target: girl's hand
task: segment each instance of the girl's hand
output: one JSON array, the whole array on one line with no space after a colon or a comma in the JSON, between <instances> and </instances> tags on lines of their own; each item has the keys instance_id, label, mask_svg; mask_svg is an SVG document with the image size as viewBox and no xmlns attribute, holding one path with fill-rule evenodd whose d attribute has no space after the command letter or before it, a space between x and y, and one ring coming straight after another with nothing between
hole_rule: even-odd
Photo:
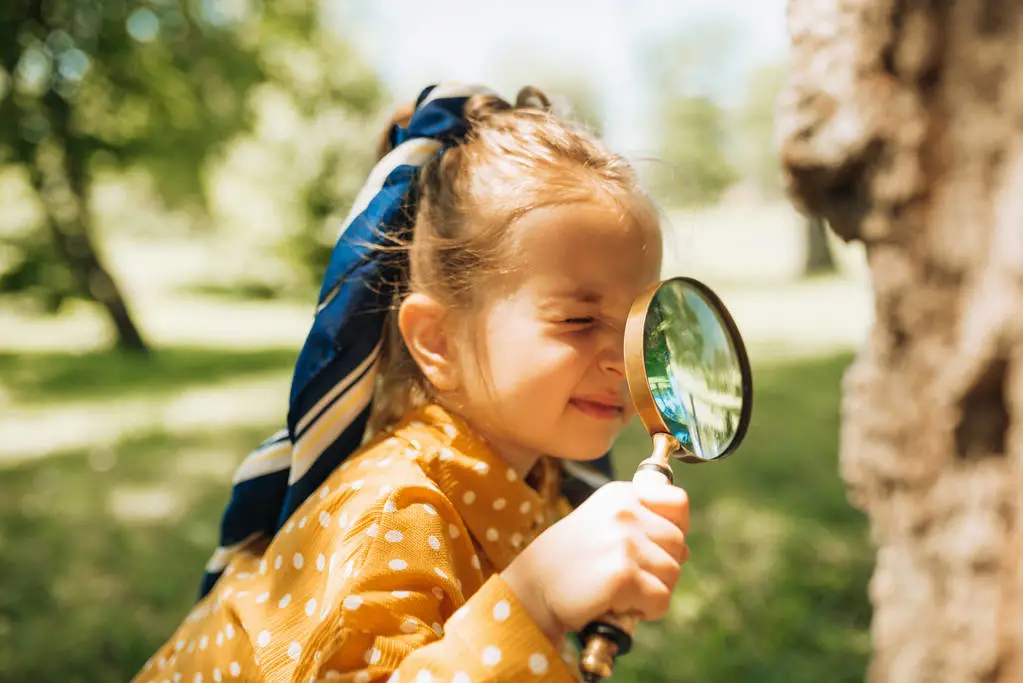
<instances>
[{"instance_id":1,"label":"girl's hand","mask_svg":"<svg viewBox=\"0 0 1023 683\"><path fill-rule=\"evenodd\" d=\"M671 594L680 574L681 564L689 558L684 536L688 529L688 499L684 490L670 485L646 487L642 491L629 482L612 482L600 488L577 509L536 538L501 574L551 641L558 647L568 631L577 631L610 611L619 612L637 611L646 620L660 619L668 610Z\"/></svg>"}]
</instances>

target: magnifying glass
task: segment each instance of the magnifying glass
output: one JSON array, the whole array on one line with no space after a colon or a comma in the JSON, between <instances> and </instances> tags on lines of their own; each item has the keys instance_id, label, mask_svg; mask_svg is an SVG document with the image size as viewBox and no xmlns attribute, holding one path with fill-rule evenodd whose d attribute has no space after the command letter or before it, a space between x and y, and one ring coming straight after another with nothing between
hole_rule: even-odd
<instances>
[{"instance_id":1,"label":"magnifying glass","mask_svg":"<svg viewBox=\"0 0 1023 683\"><path fill-rule=\"evenodd\" d=\"M752 399L752 377L747 354L740 333L726 307L711 289L695 279L679 277L657 283L637 298L631 309L626 326L624 346L629 391L640 418L653 440L653 454L639 465L632 481L641 487L673 484L671 458L693 463L720 460L732 454L744 438L751 417ZM587 626L581 634L585 643L580 664L586 683L596 683L612 674L616 657L628 653L639 618L636 614L611 614Z\"/></svg>"}]
</instances>

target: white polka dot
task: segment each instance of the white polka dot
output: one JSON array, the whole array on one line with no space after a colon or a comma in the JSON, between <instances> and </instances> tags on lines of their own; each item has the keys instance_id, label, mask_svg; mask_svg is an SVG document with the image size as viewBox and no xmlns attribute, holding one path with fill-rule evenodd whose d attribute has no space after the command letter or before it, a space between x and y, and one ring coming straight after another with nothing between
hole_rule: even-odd
<instances>
[{"instance_id":1,"label":"white polka dot","mask_svg":"<svg viewBox=\"0 0 1023 683\"><path fill-rule=\"evenodd\" d=\"M340 466L340 471L344 471L350 467L352 463L350 462L352 461L347 461Z\"/></svg>"},{"instance_id":2,"label":"white polka dot","mask_svg":"<svg viewBox=\"0 0 1023 683\"><path fill-rule=\"evenodd\" d=\"M493 509L499 511L504 509L506 505L506 500L503 498L497 498L493 503Z\"/></svg>"},{"instance_id":3,"label":"white polka dot","mask_svg":"<svg viewBox=\"0 0 1023 683\"><path fill-rule=\"evenodd\" d=\"M385 503L383 509L385 513L394 513L397 509L395 504L392 500L388 499Z\"/></svg>"},{"instance_id":4,"label":"white polka dot","mask_svg":"<svg viewBox=\"0 0 1023 683\"><path fill-rule=\"evenodd\" d=\"M319 517L319 521L322 527L326 528L329 525L331 517L328 511L321 511Z\"/></svg>"},{"instance_id":5,"label":"white polka dot","mask_svg":"<svg viewBox=\"0 0 1023 683\"><path fill-rule=\"evenodd\" d=\"M194 640L188 642L187 652L191 653L195 651L196 644Z\"/></svg>"},{"instance_id":6,"label":"white polka dot","mask_svg":"<svg viewBox=\"0 0 1023 683\"><path fill-rule=\"evenodd\" d=\"M439 600L443 600L445 596L444 592L440 587L434 586L431 590L435 597Z\"/></svg>"},{"instance_id":7,"label":"white polka dot","mask_svg":"<svg viewBox=\"0 0 1023 683\"><path fill-rule=\"evenodd\" d=\"M234 637L234 629L232 624L228 623L225 627L225 634L229 640Z\"/></svg>"},{"instance_id":8,"label":"white polka dot","mask_svg":"<svg viewBox=\"0 0 1023 683\"><path fill-rule=\"evenodd\" d=\"M489 528L486 532L486 537L489 541L494 542L498 540L499 536L498 531L494 528Z\"/></svg>"},{"instance_id":9,"label":"white polka dot","mask_svg":"<svg viewBox=\"0 0 1023 683\"><path fill-rule=\"evenodd\" d=\"M382 459L377 463L379 467L384 468L388 467L391 463L392 461L390 457L386 457Z\"/></svg>"},{"instance_id":10,"label":"white polka dot","mask_svg":"<svg viewBox=\"0 0 1023 683\"><path fill-rule=\"evenodd\" d=\"M518 478L518 474L513 469L509 468L506 472L506 477L509 482L515 482Z\"/></svg>"},{"instance_id":11,"label":"white polka dot","mask_svg":"<svg viewBox=\"0 0 1023 683\"><path fill-rule=\"evenodd\" d=\"M468 615L469 609L467 604L465 604L457 609L452 616L453 619L457 619L459 620L463 619Z\"/></svg>"},{"instance_id":12,"label":"white polka dot","mask_svg":"<svg viewBox=\"0 0 1023 683\"><path fill-rule=\"evenodd\" d=\"M270 592L263 592L256 597L256 603L259 604L265 603L270 597Z\"/></svg>"},{"instance_id":13,"label":"white polka dot","mask_svg":"<svg viewBox=\"0 0 1023 683\"><path fill-rule=\"evenodd\" d=\"M346 609L354 610L359 608L363 603L363 598L356 595L345 597L343 605Z\"/></svg>"},{"instance_id":14,"label":"white polka dot","mask_svg":"<svg viewBox=\"0 0 1023 683\"><path fill-rule=\"evenodd\" d=\"M236 662L232 662L229 667L229 670L232 676L236 677L240 675L240 665Z\"/></svg>"},{"instance_id":15,"label":"white polka dot","mask_svg":"<svg viewBox=\"0 0 1023 683\"><path fill-rule=\"evenodd\" d=\"M376 537L378 530L378 526L376 523L372 523L366 531L366 535L370 537Z\"/></svg>"},{"instance_id":16,"label":"white polka dot","mask_svg":"<svg viewBox=\"0 0 1023 683\"><path fill-rule=\"evenodd\" d=\"M448 448L441 448L439 459L442 461L449 461L454 459L454 455L452 450Z\"/></svg>"},{"instance_id":17,"label":"white polka dot","mask_svg":"<svg viewBox=\"0 0 1023 683\"><path fill-rule=\"evenodd\" d=\"M271 635L268 630L264 630L259 633L257 640L257 645L261 647L265 647L269 644L271 639Z\"/></svg>"},{"instance_id":18,"label":"white polka dot","mask_svg":"<svg viewBox=\"0 0 1023 683\"><path fill-rule=\"evenodd\" d=\"M310 598L307 602L305 606L305 611L307 615L311 617L315 612L317 603L315 598Z\"/></svg>"},{"instance_id":19,"label":"white polka dot","mask_svg":"<svg viewBox=\"0 0 1023 683\"><path fill-rule=\"evenodd\" d=\"M244 591L240 591L236 594L236 598L240 599L248 595L250 591L242 590Z\"/></svg>"},{"instance_id":20,"label":"white polka dot","mask_svg":"<svg viewBox=\"0 0 1023 683\"><path fill-rule=\"evenodd\" d=\"M356 491L360 490L364 483L364 481L362 480L356 480L350 484L350 488L355 491Z\"/></svg>"},{"instance_id":21,"label":"white polka dot","mask_svg":"<svg viewBox=\"0 0 1023 683\"><path fill-rule=\"evenodd\" d=\"M293 564L296 569L301 569L304 563L304 559L301 553L295 553L293 560Z\"/></svg>"},{"instance_id":22,"label":"white polka dot","mask_svg":"<svg viewBox=\"0 0 1023 683\"><path fill-rule=\"evenodd\" d=\"M290 594L285 594L279 601L278 605L281 609L287 607L290 603L292 598Z\"/></svg>"},{"instance_id":23,"label":"white polka dot","mask_svg":"<svg viewBox=\"0 0 1023 683\"><path fill-rule=\"evenodd\" d=\"M531 503L528 501L524 501L520 506L519 510L522 515L528 514L531 508Z\"/></svg>"},{"instance_id":24,"label":"white polka dot","mask_svg":"<svg viewBox=\"0 0 1023 683\"><path fill-rule=\"evenodd\" d=\"M343 529L347 528L348 520L346 512L342 512L338 518L338 523L339 527Z\"/></svg>"},{"instance_id":25,"label":"white polka dot","mask_svg":"<svg viewBox=\"0 0 1023 683\"><path fill-rule=\"evenodd\" d=\"M441 545L439 539L435 536L428 536L428 545L435 551L440 549Z\"/></svg>"},{"instance_id":26,"label":"white polka dot","mask_svg":"<svg viewBox=\"0 0 1023 683\"><path fill-rule=\"evenodd\" d=\"M408 591L396 590L392 592L392 596L399 599L403 599L408 597L412 594Z\"/></svg>"},{"instance_id":27,"label":"white polka dot","mask_svg":"<svg viewBox=\"0 0 1023 683\"><path fill-rule=\"evenodd\" d=\"M487 666L496 666L501 660L502 655L501 651L497 646L489 645L483 649L482 658L483 663Z\"/></svg>"},{"instance_id":28,"label":"white polka dot","mask_svg":"<svg viewBox=\"0 0 1023 683\"><path fill-rule=\"evenodd\" d=\"M401 631L407 634L415 633L418 629L418 624L415 620L411 619L407 619L401 623Z\"/></svg>"},{"instance_id":29,"label":"white polka dot","mask_svg":"<svg viewBox=\"0 0 1023 683\"><path fill-rule=\"evenodd\" d=\"M200 638L199 643L199 649L204 651L207 647L208 643L208 638L205 634Z\"/></svg>"},{"instance_id":30,"label":"white polka dot","mask_svg":"<svg viewBox=\"0 0 1023 683\"><path fill-rule=\"evenodd\" d=\"M489 471L489 465L484 462L477 462L474 466L474 470L481 474L487 474Z\"/></svg>"},{"instance_id":31,"label":"white polka dot","mask_svg":"<svg viewBox=\"0 0 1023 683\"><path fill-rule=\"evenodd\" d=\"M417 439L411 438L407 440L409 441L409 443L417 450L421 450L422 447L420 443Z\"/></svg>"},{"instance_id":32,"label":"white polka dot","mask_svg":"<svg viewBox=\"0 0 1023 683\"><path fill-rule=\"evenodd\" d=\"M401 559L391 559L388 564L389 568L395 571L400 571L405 569L408 567L408 563Z\"/></svg>"},{"instance_id":33,"label":"white polka dot","mask_svg":"<svg viewBox=\"0 0 1023 683\"><path fill-rule=\"evenodd\" d=\"M265 575L267 571L267 563L265 559L264 559L260 561L259 570L260 575Z\"/></svg>"},{"instance_id":34,"label":"white polka dot","mask_svg":"<svg viewBox=\"0 0 1023 683\"><path fill-rule=\"evenodd\" d=\"M202 683L203 679L202 673L196 673L193 679L194 683Z\"/></svg>"},{"instance_id":35,"label":"white polka dot","mask_svg":"<svg viewBox=\"0 0 1023 683\"><path fill-rule=\"evenodd\" d=\"M513 547L517 549L521 547L523 543L523 537L521 533L516 532L511 536L510 541Z\"/></svg>"},{"instance_id":36,"label":"white polka dot","mask_svg":"<svg viewBox=\"0 0 1023 683\"><path fill-rule=\"evenodd\" d=\"M326 673L326 680L340 680L341 676L340 672L336 670L331 670Z\"/></svg>"},{"instance_id":37,"label":"white polka dot","mask_svg":"<svg viewBox=\"0 0 1023 683\"><path fill-rule=\"evenodd\" d=\"M423 507L426 512L431 515L436 515L437 513L435 507L428 503L424 503Z\"/></svg>"},{"instance_id":38,"label":"white polka dot","mask_svg":"<svg viewBox=\"0 0 1023 683\"><path fill-rule=\"evenodd\" d=\"M371 676L367 671L361 671L356 674L354 681L356 683L369 683Z\"/></svg>"},{"instance_id":39,"label":"white polka dot","mask_svg":"<svg viewBox=\"0 0 1023 683\"><path fill-rule=\"evenodd\" d=\"M290 533L293 531L295 524L294 520L289 520L289 521L285 527L284 530L285 533Z\"/></svg>"},{"instance_id":40,"label":"white polka dot","mask_svg":"<svg viewBox=\"0 0 1023 683\"><path fill-rule=\"evenodd\" d=\"M506 600L502 600L495 604L493 611L494 619L500 622L507 620L510 615L510 605Z\"/></svg>"},{"instance_id":41,"label":"white polka dot","mask_svg":"<svg viewBox=\"0 0 1023 683\"><path fill-rule=\"evenodd\" d=\"M472 556L471 562L472 566L476 569L480 569L481 567L480 561L478 556L474 555Z\"/></svg>"},{"instance_id":42,"label":"white polka dot","mask_svg":"<svg viewBox=\"0 0 1023 683\"><path fill-rule=\"evenodd\" d=\"M304 518L301 518L298 524L298 528L301 529L305 527L307 523L308 519L307 517L302 517Z\"/></svg>"},{"instance_id":43,"label":"white polka dot","mask_svg":"<svg viewBox=\"0 0 1023 683\"><path fill-rule=\"evenodd\" d=\"M371 648L365 652L364 657L365 661L370 664L376 664L380 661L381 655L381 651L375 648Z\"/></svg>"},{"instance_id":44,"label":"white polka dot","mask_svg":"<svg viewBox=\"0 0 1023 683\"><path fill-rule=\"evenodd\" d=\"M542 675L546 673L548 669L548 662L546 656L541 653L533 653L528 660L528 665L531 672L536 675Z\"/></svg>"},{"instance_id":45,"label":"white polka dot","mask_svg":"<svg viewBox=\"0 0 1023 683\"><path fill-rule=\"evenodd\" d=\"M432 623L432 628L439 636L443 636L443 627L440 623L436 622Z\"/></svg>"},{"instance_id":46,"label":"white polka dot","mask_svg":"<svg viewBox=\"0 0 1023 683\"><path fill-rule=\"evenodd\" d=\"M288 650L288 654L291 659L298 659L301 653L302 648L300 642L294 641L289 644Z\"/></svg>"},{"instance_id":47,"label":"white polka dot","mask_svg":"<svg viewBox=\"0 0 1023 683\"><path fill-rule=\"evenodd\" d=\"M213 679L216 683L220 683L222 680L222 676L221 672L219 668L214 668L212 675Z\"/></svg>"},{"instance_id":48,"label":"white polka dot","mask_svg":"<svg viewBox=\"0 0 1023 683\"><path fill-rule=\"evenodd\" d=\"M283 559L281 555L278 555L275 560L274 563L274 568L276 569L280 569L282 565Z\"/></svg>"},{"instance_id":49,"label":"white polka dot","mask_svg":"<svg viewBox=\"0 0 1023 683\"><path fill-rule=\"evenodd\" d=\"M435 573L442 578L448 578L448 576L443 570L439 568L435 568Z\"/></svg>"},{"instance_id":50,"label":"white polka dot","mask_svg":"<svg viewBox=\"0 0 1023 683\"><path fill-rule=\"evenodd\" d=\"M215 639L215 642L217 646L222 646L222 645L224 641L224 637L222 632L218 632Z\"/></svg>"},{"instance_id":51,"label":"white polka dot","mask_svg":"<svg viewBox=\"0 0 1023 683\"><path fill-rule=\"evenodd\" d=\"M457 526L453 524L449 524L448 531L449 531L449 535L451 539L455 539L459 537L461 533Z\"/></svg>"},{"instance_id":52,"label":"white polka dot","mask_svg":"<svg viewBox=\"0 0 1023 683\"><path fill-rule=\"evenodd\" d=\"M393 543L397 543L403 540L404 536L400 531L396 530L389 530L385 535L385 539L389 542Z\"/></svg>"},{"instance_id":53,"label":"white polka dot","mask_svg":"<svg viewBox=\"0 0 1023 683\"><path fill-rule=\"evenodd\" d=\"M474 502L476 495L473 491L467 491L463 496L463 500L466 504L470 504Z\"/></svg>"},{"instance_id":54,"label":"white polka dot","mask_svg":"<svg viewBox=\"0 0 1023 683\"><path fill-rule=\"evenodd\" d=\"M425 670L421 670L416 677L416 683L432 683L433 678L430 672Z\"/></svg>"},{"instance_id":55,"label":"white polka dot","mask_svg":"<svg viewBox=\"0 0 1023 683\"><path fill-rule=\"evenodd\" d=\"M316 563L316 570L322 572L326 565L326 558L322 553L317 556Z\"/></svg>"},{"instance_id":56,"label":"white polka dot","mask_svg":"<svg viewBox=\"0 0 1023 683\"><path fill-rule=\"evenodd\" d=\"M326 497L329 493L330 489L328 485L324 485L319 494L320 498L322 499Z\"/></svg>"},{"instance_id":57,"label":"white polka dot","mask_svg":"<svg viewBox=\"0 0 1023 683\"><path fill-rule=\"evenodd\" d=\"M354 566L354 560L350 560L346 565L344 576L345 579L349 578L352 575Z\"/></svg>"}]
</instances>

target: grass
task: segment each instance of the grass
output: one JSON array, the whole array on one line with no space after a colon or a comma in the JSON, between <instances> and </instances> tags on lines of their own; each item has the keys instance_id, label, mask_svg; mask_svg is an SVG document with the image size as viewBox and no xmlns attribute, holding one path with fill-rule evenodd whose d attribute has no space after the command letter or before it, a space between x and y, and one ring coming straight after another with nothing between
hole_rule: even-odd
<instances>
[{"instance_id":1,"label":"grass","mask_svg":"<svg viewBox=\"0 0 1023 683\"><path fill-rule=\"evenodd\" d=\"M60 352L23 354L15 353L0 353L0 386L9 399L24 404L53 404L71 400L120 398L130 394L167 395L195 386L205 386L273 371L290 370L298 356L295 349L228 350L195 347L155 348L150 357L125 355L113 349L74 354Z\"/></svg>"},{"instance_id":2,"label":"grass","mask_svg":"<svg viewBox=\"0 0 1023 683\"><path fill-rule=\"evenodd\" d=\"M757 396L751 430L741 451L720 464L676 466L677 481L689 490L693 503L692 556L667 619L641 627L633 653L622 659L615 680L629 683L669 681L793 683L862 681L868 652L866 585L872 562L863 518L847 506L836 470L839 378L850 358L842 354L830 358L758 365L755 370ZM214 540L233 465L277 424L256 428L211 428L186 437L157 430L100 448L69 451L5 469L0 484L0 681L127 681L188 611ZM293 351L223 352L192 349L163 349L152 367L113 354L0 356L0 386L19 404L53 405L68 398L146 397L243 374L277 372L293 363ZM621 475L627 476L649 449L649 439L636 424L623 437L616 454Z\"/></svg>"}]
</instances>

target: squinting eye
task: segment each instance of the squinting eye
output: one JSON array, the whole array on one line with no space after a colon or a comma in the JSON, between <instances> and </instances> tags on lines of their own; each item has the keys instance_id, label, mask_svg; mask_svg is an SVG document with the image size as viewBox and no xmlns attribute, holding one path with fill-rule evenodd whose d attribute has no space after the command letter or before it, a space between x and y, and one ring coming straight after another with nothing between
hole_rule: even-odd
<instances>
[{"instance_id":1,"label":"squinting eye","mask_svg":"<svg viewBox=\"0 0 1023 683\"><path fill-rule=\"evenodd\" d=\"M570 318L563 321L564 323L569 324L590 324L595 322L595 318L591 317L582 317L580 318Z\"/></svg>"}]
</instances>

